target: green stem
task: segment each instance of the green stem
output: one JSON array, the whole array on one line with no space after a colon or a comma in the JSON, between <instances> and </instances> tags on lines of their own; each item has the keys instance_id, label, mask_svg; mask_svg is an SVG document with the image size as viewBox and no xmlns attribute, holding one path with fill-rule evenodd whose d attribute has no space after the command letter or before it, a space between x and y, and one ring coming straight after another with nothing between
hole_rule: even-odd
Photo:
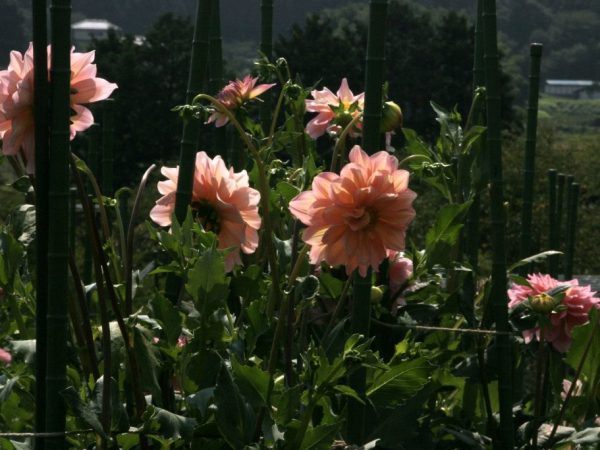
<instances>
[{"instance_id":1,"label":"green stem","mask_svg":"<svg viewBox=\"0 0 600 450\"><path fill-rule=\"evenodd\" d=\"M490 300L496 323L496 329L500 332L505 333L509 331L508 313L506 261L506 226L503 187L501 134L499 59L497 45L496 12L496 0L484 0L483 5L484 37L484 64L487 102L487 139L490 180L490 209L492 229L492 266ZM496 441L503 450L514 450L514 435L512 411L513 402L511 349L509 337L504 333L495 337L498 362L498 394L500 406L500 431Z\"/></svg>"},{"instance_id":2,"label":"green stem","mask_svg":"<svg viewBox=\"0 0 600 450\"><path fill-rule=\"evenodd\" d=\"M547 442L550 447L551 444L566 411L569 402L574 392L588 355L593 343L595 340L595 335L598 329L599 321L597 320L593 322L591 333L577 368L570 387L567 393L549 436Z\"/></svg>"},{"instance_id":3,"label":"green stem","mask_svg":"<svg viewBox=\"0 0 600 450\"><path fill-rule=\"evenodd\" d=\"M544 331L544 327L540 327L539 347L538 351L536 367L536 380L534 406L534 417L532 421L533 425L532 434L533 432L532 441L532 448L537 449L538 432L539 426L543 421L542 412L542 392L544 384L543 378L545 373L546 349Z\"/></svg>"},{"instance_id":4,"label":"green stem","mask_svg":"<svg viewBox=\"0 0 600 450\"><path fill-rule=\"evenodd\" d=\"M220 0L211 0L211 21L209 29L209 58L210 62L208 66L209 78L208 83L210 92L215 95L225 84L223 73L222 39L221 34ZM213 155L220 155L226 159L226 127L213 127Z\"/></svg>"},{"instance_id":5,"label":"green stem","mask_svg":"<svg viewBox=\"0 0 600 450\"><path fill-rule=\"evenodd\" d=\"M135 222L144 190L151 172L155 169L156 165L152 164L146 171L142 177L140 184L137 191L133 206L129 223L126 241L126 245L125 260L124 264L125 268L125 281L126 285L125 294L125 314L128 316L133 313L133 293L132 289L133 283L133 276L132 272L133 262L133 247Z\"/></svg>"},{"instance_id":6,"label":"green stem","mask_svg":"<svg viewBox=\"0 0 600 450\"><path fill-rule=\"evenodd\" d=\"M523 184L523 198L521 224L520 255L521 259L531 256L532 250L531 242L532 238L531 232L534 188L536 139L537 129L538 105L539 91L540 69L542 50L542 44L534 43L530 45L530 57L529 98L527 114L527 133L523 175L524 179ZM529 267L524 265L520 274L525 275Z\"/></svg>"},{"instance_id":7,"label":"green stem","mask_svg":"<svg viewBox=\"0 0 600 450\"><path fill-rule=\"evenodd\" d=\"M273 0L261 0L260 9L261 7L261 28L260 51L269 61L272 59L273 47ZM264 97L260 107L260 118L263 129L266 130L269 124L271 109L271 100L270 93L267 93Z\"/></svg>"},{"instance_id":8,"label":"green stem","mask_svg":"<svg viewBox=\"0 0 600 450\"><path fill-rule=\"evenodd\" d=\"M273 141L278 118L285 98L285 94L287 85L282 85L281 91L279 95L275 110L272 118L268 136L268 142L267 147L271 148Z\"/></svg>"},{"instance_id":9,"label":"green stem","mask_svg":"<svg viewBox=\"0 0 600 450\"><path fill-rule=\"evenodd\" d=\"M357 114L348 124L343 130L336 142L333 152L330 167L330 172L335 172L337 169L337 164L339 156L341 152L342 148L345 148L346 139L348 134L359 121L363 118L362 114Z\"/></svg>"}]
</instances>

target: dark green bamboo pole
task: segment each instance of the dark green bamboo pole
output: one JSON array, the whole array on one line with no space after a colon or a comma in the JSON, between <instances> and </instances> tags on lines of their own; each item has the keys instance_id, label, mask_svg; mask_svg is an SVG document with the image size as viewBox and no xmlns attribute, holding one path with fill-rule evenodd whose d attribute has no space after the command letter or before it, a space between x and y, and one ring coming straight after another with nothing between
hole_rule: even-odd
<instances>
[{"instance_id":1,"label":"dark green bamboo pole","mask_svg":"<svg viewBox=\"0 0 600 450\"><path fill-rule=\"evenodd\" d=\"M67 298L65 294L68 290L68 246L69 242L68 229L69 204L70 78L70 27L71 5L70 0L53 0L51 4L51 43L52 47L51 64L51 114L50 143L49 176L48 277L47 348L52 350L52 358L47 356L46 367L46 432L64 432L65 426L66 408L60 393L66 386ZM46 449L64 449L66 444L64 436L47 438Z\"/></svg>"},{"instance_id":2,"label":"dark green bamboo pole","mask_svg":"<svg viewBox=\"0 0 600 450\"><path fill-rule=\"evenodd\" d=\"M261 0L260 9L261 7L261 28L260 51L265 57L271 60L273 56L273 0ZM265 133L268 132L271 120L271 92L268 92L262 97L263 101L260 106L260 116L262 127Z\"/></svg>"},{"instance_id":3,"label":"dark green bamboo pole","mask_svg":"<svg viewBox=\"0 0 600 450\"><path fill-rule=\"evenodd\" d=\"M102 140L102 193L106 196L112 197L114 190L114 99L108 99L104 100L103 109Z\"/></svg>"},{"instance_id":4,"label":"dark green bamboo pole","mask_svg":"<svg viewBox=\"0 0 600 450\"><path fill-rule=\"evenodd\" d=\"M572 185L574 182L574 175L567 175L565 179L565 190L566 200L564 209L566 218L565 223L565 253L563 256L563 279L567 280L566 275L567 257L566 252L566 241L570 233L571 224L570 222L571 216L569 212L572 206Z\"/></svg>"},{"instance_id":5,"label":"dark green bamboo pole","mask_svg":"<svg viewBox=\"0 0 600 450\"><path fill-rule=\"evenodd\" d=\"M48 166L49 162L48 143L48 126L49 100L47 61L47 10L46 0L32 0L34 68L34 107L35 139L35 164L36 218L36 355L35 428L35 432L45 432L45 382L47 349L46 334L46 319L48 295L48 263L47 259L48 245ZM35 449L40 450L45 449L45 441L40 438L35 438Z\"/></svg>"},{"instance_id":6,"label":"dark green bamboo pole","mask_svg":"<svg viewBox=\"0 0 600 450\"><path fill-rule=\"evenodd\" d=\"M569 192L570 202L568 212L568 225L569 223L568 233L566 237L566 244L565 261L564 274L565 280L570 280L573 276L573 266L576 238L577 211L580 187L578 183L572 183Z\"/></svg>"},{"instance_id":7,"label":"dark green bamboo pole","mask_svg":"<svg viewBox=\"0 0 600 450\"><path fill-rule=\"evenodd\" d=\"M547 174L548 178L548 213L549 235L548 248L555 251L559 245L557 233L557 208L556 195L557 173L556 169L549 169ZM549 257L548 266L548 271L551 276L556 278L558 275L557 265L558 261L557 255L553 255Z\"/></svg>"},{"instance_id":8,"label":"dark green bamboo pole","mask_svg":"<svg viewBox=\"0 0 600 450\"><path fill-rule=\"evenodd\" d=\"M365 107L363 117L363 133L362 142L363 148L368 154L372 154L379 150L381 137L380 128L382 109L382 93L384 62L384 51L388 0L371 0L369 11L369 26L367 48L365 83ZM354 274L353 297L351 323L352 332L368 337L370 332L370 319L371 269L364 278L357 273ZM347 423L347 439L349 443L363 445L365 436L365 406L356 401L349 399ZM360 395L364 394L366 373L363 369L359 369L350 376L349 383Z\"/></svg>"},{"instance_id":9,"label":"dark green bamboo pole","mask_svg":"<svg viewBox=\"0 0 600 450\"><path fill-rule=\"evenodd\" d=\"M487 124L487 148L490 176L490 209L492 229L492 266L490 300L497 331L503 333L496 336L496 341L498 368L498 382L500 414L500 428L496 441L497 447L506 450L513 450L514 446L512 407L512 366L511 349L508 334L509 329L508 314L506 260L506 225L504 205L501 138L500 91L499 62L497 44L496 9L495 0L484 0L483 5L484 39L484 62L486 86Z\"/></svg>"},{"instance_id":10,"label":"dark green bamboo pole","mask_svg":"<svg viewBox=\"0 0 600 450\"><path fill-rule=\"evenodd\" d=\"M222 89L225 83L223 76L223 67L222 44L221 29L220 0L211 0L211 21L209 29L209 57L208 72L209 76L208 85L212 96ZM224 158L227 158L226 127L213 127L212 155L220 155Z\"/></svg>"},{"instance_id":11,"label":"dark green bamboo pole","mask_svg":"<svg viewBox=\"0 0 600 450\"><path fill-rule=\"evenodd\" d=\"M566 181L564 173L558 173L557 178L557 204L556 208L557 218L557 233L558 241L560 244L562 237L562 225L564 213L563 210L564 199L565 183Z\"/></svg>"},{"instance_id":12,"label":"dark green bamboo pole","mask_svg":"<svg viewBox=\"0 0 600 450\"><path fill-rule=\"evenodd\" d=\"M190 104L195 96L200 93L207 66L208 54L208 37L211 12L211 0L198 0L197 4L194 34L192 44L190 67L186 97L186 103ZM192 194L192 183L195 165L195 156L196 150L194 146L196 142L199 128L199 121L189 118L184 121L182 136L180 143L180 152L179 173L176 196L175 216L179 222L183 222L187 213L187 208L191 202Z\"/></svg>"},{"instance_id":13,"label":"dark green bamboo pole","mask_svg":"<svg viewBox=\"0 0 600 450\"><path fill-rule=\"evenodd\" d=\"M380 126L382 110L382 89L384 78L384 63L385 59L384 52L388 0L370 0L370 14L367 47L365 82L365 104L363 118L363 131L362 144L363 148L368 154L372 154L381 149L381 137Z\"/></svg>"},{"instance_id":14,"label":"dark green bamboo pole","mask_svg":"<svg viewBox=\"0 0 600 450\"><path fill-rule=\"evenodd\" d=\"M520 253L520 257L523 258L530 256L532 252L531 242L532 238L531 231L534 188L535 166L535 158L539 91L540 68L543 44L533 43L530 47L529 99L528 103L526 141L523 177L524 175L522 213L521 220ZM524 266L522 272L523 273L528 270L528 266Z\"/></svg>"}]
</instances>

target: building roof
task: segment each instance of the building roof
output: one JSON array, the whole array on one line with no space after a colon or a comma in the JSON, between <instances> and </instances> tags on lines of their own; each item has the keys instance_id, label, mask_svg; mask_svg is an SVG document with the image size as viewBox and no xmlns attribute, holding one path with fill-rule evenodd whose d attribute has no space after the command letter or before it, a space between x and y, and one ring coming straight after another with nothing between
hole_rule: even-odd
<instances>
[{"instance_id":1,"label":"building roof","mask_svg":"<svg viewBox=\"0 0 600 450\"><path fill-rule=\"evenodd\" d=\"M106 20L102 19L85 19L72 24L71 27L74 30L105 30L107 31L111 29L116 30L121 30L117 25L113 24Z\"/></svg>"},{"instance_id":2,"label":"building roof","mask_svg":"<svg viewBox=\"0 0 600 450\"><path fill-rule=\"evenodd\" d=\"M558 79L550 79L546 80L547 85L560 86L570 86L585 87L594 85L594 81L590 80L578 80Z\"/></svg>"}]
</instances>

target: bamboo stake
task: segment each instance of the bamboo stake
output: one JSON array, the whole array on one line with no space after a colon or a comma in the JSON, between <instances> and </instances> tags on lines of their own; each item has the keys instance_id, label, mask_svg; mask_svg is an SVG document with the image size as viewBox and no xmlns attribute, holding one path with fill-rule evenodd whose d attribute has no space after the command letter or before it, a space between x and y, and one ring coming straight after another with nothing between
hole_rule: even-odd
<instances>
[{"instance_id":1,"label":"bamboo stake","mask_svg":"<svg viewBox=\"0 0 600 450\"><path fill-rule=\"evenodd\" d=\"M548 210L549 232L549 240L548 245L549 249L556 250L559 245L557 237L557 217L556 194L556 189L557 173L556 169L548 169ZM556 255L552 255L549 259L548 264L548 271L551 276L555 278L558 276L557 261Z\"/></svg>"},{"instance_id":2,"label":"bamboo stake","mask_svg":"<svg viewBox=\"0 0 600 450\"><path fill-rule=\"evenodd\" d=\"M211 13L211 0L197 0L195 27L192 45L190 67L186 96L186 103L191 104L192 100L202 89L203 79L206 72L208 53L208 36ZM195 164L195 146L200 126L199 121L189 118L184 121L182 136L180 143L180 151L179 172L176 196L175 217L180 222L184 222L188 207L191 202L193 179Z\"/></svg>"},{"instance_id":3,"label":"bamboo stake","mask_svg":"<svg viewBox=\"0 0 600 450\"><path fill-rule=\"evenodd\" d=\"M574 182L574 175L567 175L565 181L566 182L565 189L566 195L565 212L566 216L565 227L565 241L567 240L571 232L571 219L572 217L569 212L572 208L572 185ZM563 276L566 281L566 271L568 263L567 261L566 246L567 243L565 242L565 254L563 257Z\"/></svg>"},{"instance_id":4,"label":"bamboo stake","mask_svg":"<svg viewBox=\"0 0 600 450\"><path fill-rule=\"evenodd\" d=\"M106 196L112 197L114 190L114 120L114 99L109 99L104 100L103 111L102 138L102 193Z\"/></svg>"},{"instance_id":5,"label":"bamboo stake","mask_svg":"<svg viewBox=\"0 0 600 450\"><path fill-rule=\"evenodd\" d=\"M384 62L384 51L388 0L370 0L370 7L369 26L367 48L365 86L365 107L363 117L363 133L362 142L363 148L368 154L372 154L380 149L380 128L382 109L382 93ZM358 333L369 337L371 308L370 302L371 286L371 269L364 277L355 272L354 277L353 300L351 323L352 333ZM347 440L351 443L360 445L364 443L365 409L364 405L350 398L348 405L347 430ZM364 394L366 371L361 368L352 374L349 379L350 386L360 395Z\"/></svg>"},{"instance_id":6,"label":"bamboo stake","mask_svg":"<svg viewBox=\"0 0 600 450\"><path fill-rule=\"evenodd\" d=\"M484 0L483 5L484 37L484 58L487 104L487 144L490 178L490 208L492 228L492 266L490 300L495 319L497 332L509 332L507 293L505 219L502 166L499 67L497 44L496 11L496 0ZM500 431L496 441L503 450L513 450L514 444L512 406L512 364L510 341L507 335L497 335L496 340L498 367L498 384L500 411Z\"/></svg>"},{"instance_id":7,"label":"bamboo stake","mask_svg":"<svg viewBox=\"0 0 600 450\"><path fill-rule=\"evenodd\" d=\"M52 349L52 358L46 356L46 432L65 432L66 408L60 393L66 386L67 298L65 294L68 290L68 233L69 199L70 83L70 28L71 6L70 0L53 0L51 6L51 105L50 151L52 156L49 160L48 278L47 339L47 350ZM66 444L64 437L55 437L46 439L46 449L64 449Z\"/></svg>"},{"instance_id":8,"label":"bamboo stake","mask_svg":"<svg viewBox=\"0 0 600 450\"><path fill-rule=\"evenodd\" d=\"M564 274L565 280L570 280L573 276L573 263L575 250L576 234L577 211L579 194L580 187L578 183L572 183L569 193L571 199L568 212L568 222L569 226L568 230L565 257L565 263Z\"/></svg>"},{"instance_id":9,"label":"bamboo stake","mask_svg":"<svg viewBox=\"0 0 600 450\"><path fill-rule=\"evenodd\" d=\"M527 115L527 132L523 177L524 175L523 194L523 200L521 222L520 257L525 258L531 255L532 251L531 241L532 239L531 233L535 169L535 158L539 91L540 69L542 50L542 44L534 43L530 47L530 66L529 89L529 97ZM521 271L524 275L530 266L523 266Z\"/></svg>"},{"instance_id":10,"label":"bamboo stake","mask_svg":"<svg viewBox=\"0 0 600 450\"><path fill-rule=\"evenodd\" d=\"M36 376L36 384L35 399L36 403L35 420L35 432L45 432L45 386L47 343L46 336L47 332L46 319L48 296L48 217L49 213L48 184L48 167L49 163L48 140L49 91L48 87L47 54L47 21L46 0L32 0L34 68L34 112L35 134L35 160L36 224L36 364L35 372ZM45 440L39 437L35 437L35 449L40 450L45 450Z\"/></svg>"},{"instance_id":11,"label":"bamboo stake","mask_svg":"<svg viewBox=\"0 0 600 450\"><path fill-rule=\"evenodd\" d=\"M556 209L557 221L557 233L558 241L560 244L562 237L562 225L564 213L563 210L565 183L566 181L564 173L558 173L557 178L557 205Z\"/></svg>"},{"instance_id":12,"label":"bamboo stake","mask_svg":"<svg viewBox=\"0 0 600 450\"><path fill-rule=\"evenodd\" d=\"M222 45L221 28L220 5L220 0L211 0L211 21L209 29L209 60L208 69L209 77L208 84L211 95L215 95L224 85L225 81L223 77L223 66ZM226 127L213 127L212 155L220 155L225 158L227 157L226 152Z\"/></svg>"},{"instance_id":13,"label":"bamboo stake","mask_svg":"<svg viewBox=\"0 0 600 450\"><path fill-rule=\"evenodd\" d=\"M87 154L86 162L91 171L98 177L98 161L99 151L98 153L100 126L96 122L89 127L86 133L88 139ZM86 239L84 245L83 278L84 282L89 282L92 277L92 251L90 241Z\"/></svg>"}]
</instances>

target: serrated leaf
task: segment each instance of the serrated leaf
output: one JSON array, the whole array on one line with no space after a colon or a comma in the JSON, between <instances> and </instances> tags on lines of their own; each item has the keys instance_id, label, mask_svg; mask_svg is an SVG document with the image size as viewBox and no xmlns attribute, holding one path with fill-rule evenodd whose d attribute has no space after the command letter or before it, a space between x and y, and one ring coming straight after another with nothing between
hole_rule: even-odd
<instances>
[{"instance_id":1,"label":"serrated leaf","mask_svg":"<svg viewBox=\"0 0 600 450\"><path fill-rule=\"evenodd\" d=\"M553 250L548 250L550 251L545 251L531 256L523 259L512 265L508 268L508 272L512 272L516 269L525 265L532 264L530 263L538 262L542 261L546 259L550 256L557 255L562 255L562 252Z\"/></svg>"},{"instance_id":2,"label":"serrated leaf","mask_svg":"<svg viewBox=\"0 0 600 450\"><path fill-rule=\"evenodd\" d=\"M307 430L300 446L300 450L306 450L330 448L333 441L338 433L341 426L341 422L331 424L321 425Z\"/></svg>"},{"instance_id":3,"label":"serrated leaf","mask_svg":"<svg viewBox=\"0 0 600 450\"><path fill-rule=\"evenodd\" d=\"M270 375L256 366L241 365L235 356L231 359L233 375L241 391L248 400L252 402L254 406L262 406L266 405L268 388L270 381Z\"/></svg>"},{"instance_id":4,"label":"serrated leaf","mask_svg":"<svg viewBox=\"0 0 600 450\"><path fill-rule=\"evenodd\" d=\"M106 439L107 437L103 429L98 416L91 405L84 403L74 388L71 386L61 392L61 396L65 399L66 403L70 406L74 414L85 422L101 436Z\"/></svg>"},{"instance_id":5,"label":"serrated leaf","mask_svg":"<svg viewBox=\"0 0 600 450\"><path fill-rule=\"evenodd\" d=\"M188 275L188 281L186 284L186 289L193 299L197 309L201 313L203 320L220 306L225 304L228 294L228 285L229 281L225 274L225 268L223 258L216 250L211 249L206 251L199 257Z\"/></svg>"}]
</instances>

